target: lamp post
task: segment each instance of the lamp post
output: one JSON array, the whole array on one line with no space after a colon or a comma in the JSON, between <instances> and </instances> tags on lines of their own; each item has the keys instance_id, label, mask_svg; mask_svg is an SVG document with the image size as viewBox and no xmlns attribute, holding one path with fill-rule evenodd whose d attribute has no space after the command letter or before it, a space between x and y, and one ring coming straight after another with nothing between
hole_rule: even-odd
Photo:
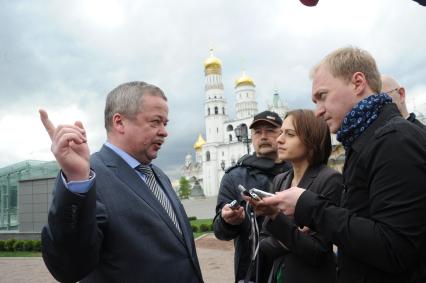
<instances>
[{"instance_id":1,"label":"lamp post","mask_svg":"<svg viewBox=\"0 0 426 283\"><path fill-rule=\"evenodd\" d=\"M220 164L222 171L225 171L225 162L223 159Z\"/></svg>"},{"instance_id":2,"label":"lamp post","mask_svg":"<svg viewBox=\"0 0 426 283\"><path fill-rule=\"evenodd\" d=\"M250 154L250 147L251 139L249 139L248 134L248 130L246 125L245 124L241 124L237 126L234 131L238 141L243 142L247 147L247 154Z\"/></svg>"}]
</instances>

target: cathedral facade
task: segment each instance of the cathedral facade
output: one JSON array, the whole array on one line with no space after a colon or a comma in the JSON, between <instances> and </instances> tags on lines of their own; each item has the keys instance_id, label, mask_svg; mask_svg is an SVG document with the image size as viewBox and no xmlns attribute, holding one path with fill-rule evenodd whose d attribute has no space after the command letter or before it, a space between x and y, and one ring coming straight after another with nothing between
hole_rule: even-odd
<instances>
[{"instance_id":1,"label":"cathedral facade","mask_svg":"<svg viewBox=\"0 0 426 283\"><path fill-rule=\"evenodd\" d=\"M251 137L251 133L248 128L252 121L255 114L266 109L258 109L258 104L256 100L256 95L255 84L252 78L244 73L235 81L234 89L234 93L236 100L235 108L236 118L231 118L228 114L228 107L224 93L224 87L222 81L222 62L211 53L209 57L204 61L204 69L205 79L204 83L205 95L204 103L205 139L200 134L194 146L195 152L195 163L190 155L185 156L185 164L182 170L182 174L192 182L198 180L202 187L205 196L214 196L218 194L220 183L226 168L230 167L236 163L240 157L248 153L252 153L253 149L249 141ZM286 104L282 101L277 92L273 96L272 102L267 109L276 112L283 117L289 109ZM242 140L237 137L236 130L238 128L247 134L247 138Z\"/></svg>"}]
</instances>

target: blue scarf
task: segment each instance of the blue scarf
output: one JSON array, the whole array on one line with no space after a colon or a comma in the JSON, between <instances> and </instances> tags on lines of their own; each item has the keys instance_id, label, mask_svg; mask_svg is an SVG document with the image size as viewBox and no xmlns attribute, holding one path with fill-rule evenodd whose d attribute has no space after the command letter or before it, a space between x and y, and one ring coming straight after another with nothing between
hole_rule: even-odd
<instances>
[{"instance_id":1,"label":"blue scarf","mask_svg":"<svg viewBox=\"0 0 426 283\"><path fill-rule=\"evenodd\" d=\"M342 143L346 151L347 151L355 140L377 119L384 105L392 102L392 98L385 93L380 94L372 95L362 100L355 105L352 109L345 117L339 131L337 133L337 140Z\"/></svg>"}]
</instances>

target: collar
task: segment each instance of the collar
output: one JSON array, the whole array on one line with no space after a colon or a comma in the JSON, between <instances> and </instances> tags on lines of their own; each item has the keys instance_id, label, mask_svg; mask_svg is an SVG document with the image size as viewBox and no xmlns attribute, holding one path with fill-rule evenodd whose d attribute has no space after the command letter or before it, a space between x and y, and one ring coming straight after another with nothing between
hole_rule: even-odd
<instances>
[{"instance_id":1,"label":"collar","mask_svg":"<svg viewBox=\"0 0 426 283\"><path fill-rule=\"evenodd\" d=\"M353 106L353 107L346 115L343 120L340 128L337 132L337 140L341 142L345 149L348 150L357 138L367 129L371 126L380 114L384 105L391 103L391 97L384 93L379 94L374 94L367 97L363 99Z\"/></svg>"},{"instance_id":2,"label":"collar","mask_svg":"<svg viewBox=\"0 0 426 283\"><path fill-rule=\"evenodd\" d=\"M122 149L112 144L107 141L104 145L111 149L113 151L123 159L131 168L135 168L141 164L139 161L134 158L129 154ZM151 166L151 163L147 165Z\"/></svg>"},{"instance_id":3,"label":"collar","mask_svg":"<svg viewBox=\"0 0 426 283\"><path fill-rule=\"evenodd\" d=\"M415 113L411 112L413 113L410 113L408 117L406 119L411 122L414 122L416 120L416 116Z\"/></svg>"},{"instance_id":4,"label":"collar","mask_svg":"<svg viewBox=\"0 0 426 283\"><path fill-rule=\"evenodd\" d=\"M360 152L364 148L366 147L368 142L370 142L371 137L376 134L377 130L378 130L388 123L392 118L396 117L400 117L402 118L396 104L390 103L383 107L382 111L379 115L377 119L354 141L350 148L356 152Z\"/></svg>"}]
</instances>

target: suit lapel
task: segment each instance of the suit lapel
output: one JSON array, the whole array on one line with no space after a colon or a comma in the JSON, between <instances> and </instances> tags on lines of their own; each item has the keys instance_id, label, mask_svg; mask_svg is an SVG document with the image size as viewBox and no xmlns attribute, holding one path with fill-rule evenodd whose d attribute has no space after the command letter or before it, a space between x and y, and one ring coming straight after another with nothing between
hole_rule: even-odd
<instances>
[{"instance_id":1,"label":"suit lapel","mask_svg":"<svg viewBox=\"0 0 426 283\"><path fill-rule=\"evenodd\" d=\"M290 188L292 179L293 179L294 173L293 175L293 171L294 170L290 169L286 176L280 189L281 191Z\"/></svg>"},{"instance_id":2,"label":"suit lapel","mask_svg":"<svg viewBox=\"0 0 426 283\"><path fill-rule=\"evenodd\" d=\"M151 191L143 180L139 176L136 171L127 164L124 160L108 147L103 146L100 152L105 158L105 162L108 167L112 169L115 173L117 178L127 185L127 187L131 190L155 212L167 225L173 232L180 241L184 244L183 240L167 213L163 208L161 204Z\"/></svg>"},{"instance_id":3,"label":"suit lapel","mask_svg":"<svg viewBox=\"0 0 426 283\"><path fill-rule=\"evenodd\" d=\"M195 247L193 244L192 229L189 223L187 215L171 185L169 180L165 174L155 166L151 166L156 176L159 183L163 188L169 199L173 207L178 221L180 225L184 242L191 259L195 269L198 273L201 279L202 277L201 270L200 270L198 262L194 261ZM179 233L178 232L170 220L170 222L175 233ZM178 235L181 240L183 238L179 235Z\"/></svg>"},{"instance_id":4,"label":"suit lapel","mask_svg":"<svg viewBox=\"0 0 426 283\"><path fill-rule=\"evenodd\" d=\"M298 187L303 188L307 190L311 190L311 188L310 187L314 180L318 174L319 170L319 166L314 166L316 167L309 167L303 176L299 184L298 183Z\"/></svg>"},{"instance_id":5,"label":"suit lapel","mask_svg":"<svg viewBox=\"0 0 426 283\"><path fill-rule=\"evenodd\" d=\"M171 203L182 231L182 233L190 254L192 256L193 252L191 247L192 247L190 239L191 239L189 233L192 233L192 229L188 224L187 216L185 212L181 207L180 202L178 198L168 180L154 165L153 170L156 176L159 183L163 188Z\"/></svg>"}]
</instances>

